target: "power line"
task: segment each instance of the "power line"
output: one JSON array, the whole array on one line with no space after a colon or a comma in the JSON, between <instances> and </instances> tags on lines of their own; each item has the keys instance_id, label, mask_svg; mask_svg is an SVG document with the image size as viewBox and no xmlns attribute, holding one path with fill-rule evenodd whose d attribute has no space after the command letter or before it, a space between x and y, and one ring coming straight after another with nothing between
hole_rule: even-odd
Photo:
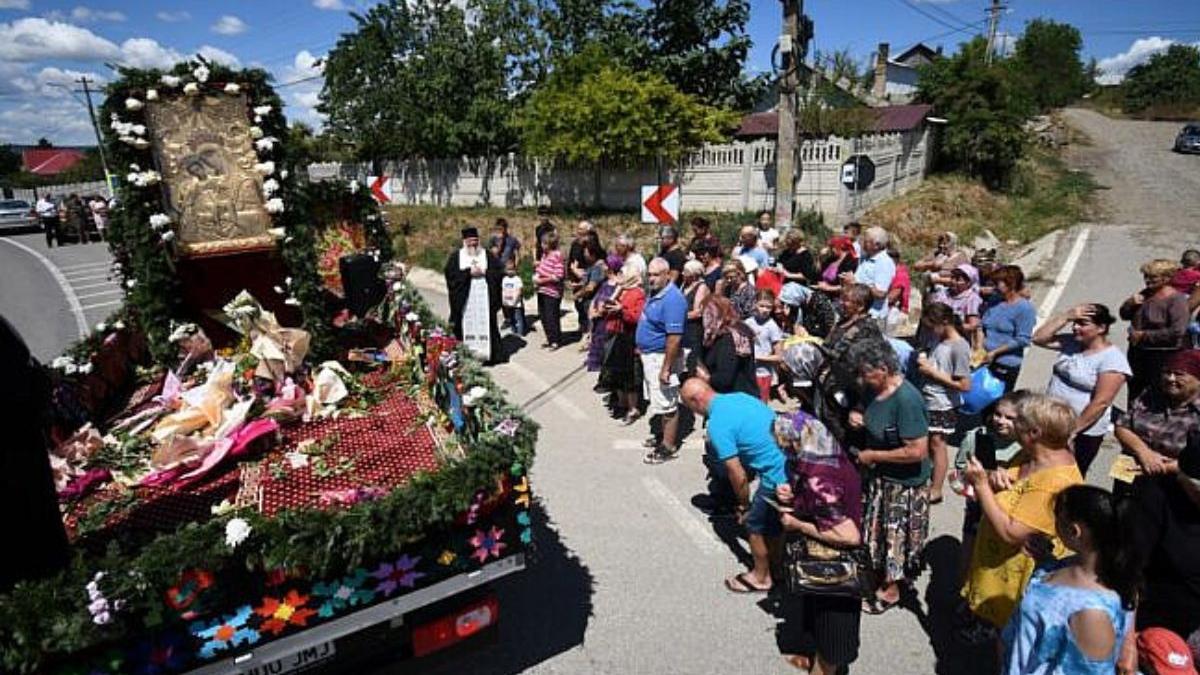
<instances>
[{"instance_id":1,"label":"power line","mask_svg":"<svg viewBox=\"0 0 1200 675\"><path fill-rule=\"evenodd\" d=\"M965 27L961 24L966 23L960 21L959 25L953 24L941 17L928 11L910 0L898 0L898 2L927 18L949 29L959 29Z\"/></svg>"}]
</instances>

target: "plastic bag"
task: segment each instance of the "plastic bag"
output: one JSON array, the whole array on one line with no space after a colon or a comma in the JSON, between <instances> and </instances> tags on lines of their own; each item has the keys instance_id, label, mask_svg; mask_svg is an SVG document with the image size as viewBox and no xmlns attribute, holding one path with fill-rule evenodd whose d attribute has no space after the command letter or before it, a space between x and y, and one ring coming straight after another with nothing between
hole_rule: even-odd
<instances>
[{"instance_id":1,"label":"plastic bag","mask_svg":"<svg viewBox=\"0 0 1200 675\"><path fill-rule=\"evenodd\" d=\"M1004 383L993 374L984 366L976 369L972 374L970 390L963 394L960 412L973 415L981 412L1004 395Z\"/></svg>"}]
</instances>

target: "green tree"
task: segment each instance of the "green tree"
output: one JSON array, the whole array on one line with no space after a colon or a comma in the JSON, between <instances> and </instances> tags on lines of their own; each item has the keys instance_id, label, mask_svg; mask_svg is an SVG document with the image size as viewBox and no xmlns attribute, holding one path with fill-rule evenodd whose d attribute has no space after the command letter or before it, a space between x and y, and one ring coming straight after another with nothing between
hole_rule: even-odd
<instances>
[{"instance_id":1,"label":"green tree","mask_svg":"<svg viewBox=\"0 0 1200 675\"><path fill-rule=\"evenodd\" d=\"M1170 46L1166 51L1152 56L1148 62L1134 67L1127 74L1123 84L1124 92L1124 109L1129 112L1141 112L1151 107L1200 104L1200 48L1186 45L1176 44Z\"/></svg>"},{"instance_id":2,"label":"green tree","mask_svg":"<svg viewBox=\"0 0 1200 675\"><path fill-rule=\"evenodd\" d=\"M510 118L521 94L514 70L521 45L512 26L522 24L517 14L525 3L496 0L469 0L465 11L450 0L389 0L370 9L365 15L352 14L358 26L354 32L343 35L327 57L319 110L328 115L328 128L338 140L352 142L361 158L371 160L416 157L446 157L492 155L513 149L517 139Z\"/></svg>"},{"instance_id":3,"label":"green tree","mask_svg":"<svg viewBox=\"0 0 1200 675\"><path fill-rule=\"evenodd\" d=\"M0 176L8 176L20 172L22 167L22 157L9 145L0 146Z\"/></svg>"},{"instance_id":4,"label":"green tree","mask_svg":"<svg viewBox=\"0 0 1200 675\"><path fill-rule=\"evenodd\" d=\"M917 100L932 104L939 115L949 120L939 144L939 158L944 167L977 177L993 188L1005 186L1024 149L1025 137L1022 126L1028 111L1028 103L1015 88L1008 64L1001 62L987 63L987 43L982 37L962 45L954 57L938 59L920 69Z\"/></svg>"},{"instance_id":5,"label":"green tree","mask_svg":"<svg viewBox=\"0 0 1200 675\"><path fill-rule=\"evenodd\" d=\"M1080 56L1082 40L1079 30L1071 25L1044 19L1035 19L1027 24L1024 34L1016 41L1014 53L1009 64L1020 84L1035 107L1040 110L1061 107L1079 98L1089 87L1085 68Z\"/></svg>"},{"instance_id":6,"label":"green tree","mask_svg":"<svg viewBox=\"0 0 1200 675\"><path fill-rule=\"evenodd\" d=\"M607 161L626 164L659 158L675 161L704 144L723 140L725 132L737 123L738 115L700 103L694 96L682 93L660 74L635 71L618 63L598 47L594 46L560 64L543 86L534 92L518 118L523 146L528 155L585 162Z\"/></svg>"},{"instance_id":7,"label":"green tree","mask_svg":"<svg viewBox=\"0 0 1200 675\"><path fill-rule=\"evenodd\" d=\"M39 149L49 149L54 147L50 141L44 137L42 137L37 141L36 146Z\"/></svg>"}]
</instances>

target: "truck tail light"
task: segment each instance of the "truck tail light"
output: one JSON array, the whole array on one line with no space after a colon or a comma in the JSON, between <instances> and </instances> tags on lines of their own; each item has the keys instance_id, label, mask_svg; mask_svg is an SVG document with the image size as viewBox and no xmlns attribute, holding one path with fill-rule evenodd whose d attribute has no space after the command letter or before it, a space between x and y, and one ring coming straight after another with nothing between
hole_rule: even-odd
<instances>
[{"instance_id":1,"label":"truck tail light","mask_svg":"<svg viewBox=\"0 0 1200 675\"><path fill-rule=\"evenodd\" d=\"M448 647L473 635L494 624L498 618L498 603L495 596L490 596L481 601L467 606L452 613L414 627L412 635L413 656L420 657Z\"/></svg>"}]
</instances>

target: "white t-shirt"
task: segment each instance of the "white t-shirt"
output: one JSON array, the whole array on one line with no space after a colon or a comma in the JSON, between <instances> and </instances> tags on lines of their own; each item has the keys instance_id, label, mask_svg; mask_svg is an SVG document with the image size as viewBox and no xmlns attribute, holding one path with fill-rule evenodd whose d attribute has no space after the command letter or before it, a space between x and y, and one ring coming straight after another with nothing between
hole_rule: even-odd
<instances>
[{"instance_id":1,"label":"white t-shirt","mask_svg":"<svg viewBox=\"0 0 1200 675\"><path fill-rule=\"evenodd\" d=\"M1113 345L1092 354L1084 354L1080 344L1071 336L1063 339L1059 357L1054 364L1046 393L1067 402L1077 414L1081 413L1090 401L1100 373L1117 372L1131 378L1132 372L1125 354ZM1090 436L1100 436L1106 434L1111 427L1111 405L1093 425L1080 433Z\"/></svg>"},{"instance_id":2,"label":"white t-shirt","mask_svg":"<svg viewBox=\"0 0 1200 675\"><path fill-rule=\"evenodd\" d=\"M772 227L767 229L759 231L759 239L762 246L769 251L773 251L775 249L775 245L780 235L779 231L776 228Z\"/></svg>"},{"instance_id":3,"label":"white t-shirt","mask_svg":"<svg viewBox=\"0 0 1200 675\"><path fill-rule=\"evenodd\" d=\"M783 332L772 318L760 324L754 317L749 317L743 321L755 334L754 347L755 357L769 356L773 353L774 345L783 340L785 336ZM768 376L773 375L774 369L765 364L756 365L756 376Z\"/></svg>"},{"instance_id":4,"label":"white t-shirt","mask_svg":"<svg viewBox=\"0 0 1200 675\"><path fill-rule=\"evenodd\" d=\"M501 282L501 287L502 305L505 307L516 307L520 305L522 296L523 284L522 278L516 274L504 276Z\"/></svg>"}]
</instances>

